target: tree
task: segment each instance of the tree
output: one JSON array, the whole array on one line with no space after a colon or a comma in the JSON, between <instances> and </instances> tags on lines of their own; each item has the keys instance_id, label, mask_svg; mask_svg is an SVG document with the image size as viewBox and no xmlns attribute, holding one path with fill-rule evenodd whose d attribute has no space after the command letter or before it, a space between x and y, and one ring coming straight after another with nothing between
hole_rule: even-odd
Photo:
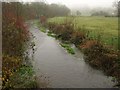
<instances>
[{"instance_id":1,"label":"tree","mask_svg":"<svg viewBox=\"0 0 120 90\"><path fill-rule=\"evenodd\" d=\"M118 15L120 18L120 0L118 3Z\"/></svg>"},{"instance_id":2,"label":"tree","mask_svg":"<svg viewBox=\"0 0 120 90\"><path fill-rule=\"evenodd\" d=\"M66 16L70 13L70 9L65 6L65 5L51 4L49 6L49 12L48 10L49 14L50 17L59 16Z\"/></svg>"},{"instance_id":3,"label":"tree","mask_svg":"<svg viewBox=\"0 0 120 90\"><path fill-rule=\"evenodd\" d=\"M119 6L120 2L117 0L115 0L113 3L113 7L115 8L114 13L117 17L120 11L119 8L120 10L120 4Z\"/></svg>"},{"instance_id":4,"label":"tree","mask_svg":"<svg viewBox=\"0 0 120 90\"><path fill-rule=\"evenodd\" d=\"M94 12L93 12L91 16L109 16L109 14L107 12L103 11L96 11Z\"/></svg>"}]
</instances>

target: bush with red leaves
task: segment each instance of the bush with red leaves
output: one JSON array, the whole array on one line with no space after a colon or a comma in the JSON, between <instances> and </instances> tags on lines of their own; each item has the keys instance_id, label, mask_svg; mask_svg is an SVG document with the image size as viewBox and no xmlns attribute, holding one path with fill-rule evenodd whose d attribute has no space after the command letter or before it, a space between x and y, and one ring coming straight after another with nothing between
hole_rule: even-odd
<instances>
[{"instance_id":1,"label":"bush with red leaves","mask_svg":"<svg viewBox=\"0 0 120 90\"><path fill-rule=\"evenodd\" d=\"M3 3L3 8L4 6L2 16L3 17L2 24L2 49L3 57L2 55L3 59L2 58L3 65L2 70L3 74L2 72L3 84L2 82L3 87L7 85L9 81L10 76L21 66L23 61L24 53L26 50L26 46L30 36L29 33L29 32L26 25L25 24L23 18L22 20L22 16L16 14L15 12L15 8L13 8L13 5L15 4L7 3Z\"/></svg>"},{"instance_id":2,"label":"bush with red leaves","mask_svg":"<svg viewBox=\"0 0 120 90\"><path fill-rule=\"evenodd\" d=\"M3 26L2 29L2 34L3 44L2 42L3 46L2 44L3 53L11 55L22 55L24 50L23 50L25 42L27 41L29 37L29 33L27 29L27 26L25 25L23 20L21 16L16 16L16 13L15 15L14 10L8 11L6 9L5 9L3 9L3 14L1 15L3 16L2 25ZM4 5L9 6L9 4L5 5L7 4ZM6 11L5 13L4 11L6 10Z\"/></svg>"}]
</instances>

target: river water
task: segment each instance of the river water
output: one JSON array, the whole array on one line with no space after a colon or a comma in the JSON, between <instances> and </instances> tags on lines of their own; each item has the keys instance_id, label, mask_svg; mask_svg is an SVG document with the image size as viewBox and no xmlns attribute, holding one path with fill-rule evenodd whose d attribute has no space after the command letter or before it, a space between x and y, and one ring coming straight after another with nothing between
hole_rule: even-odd
<instances>
[{"instance_id":1,"label":"river water","mask_svg":"<svg viewBox=\"0 0 120 90\"><path fill-rule=\"evenodd\" d=\"M40 31L35 25L31 24L30 27L30 31L35 37L34 41L35 41L36 46L36 51L34 57L34 66L36 73L38 77L38 81L42 76L40 75L44 75L44 79L45 78L49 79L49 87L56 88L110 88L114 86L116 84L110 80L112 80L112 78L110 77L108 77L104 75L101 71L97 70L96 70L92 68L87 64L85 62L83 58L83 54L79 51L77 49L76 53L77 51L76 55L72 55L68 53L60 46L58 41L53 38L48 36L44 33L40 32Z\"/></svg>"}]
</instances>

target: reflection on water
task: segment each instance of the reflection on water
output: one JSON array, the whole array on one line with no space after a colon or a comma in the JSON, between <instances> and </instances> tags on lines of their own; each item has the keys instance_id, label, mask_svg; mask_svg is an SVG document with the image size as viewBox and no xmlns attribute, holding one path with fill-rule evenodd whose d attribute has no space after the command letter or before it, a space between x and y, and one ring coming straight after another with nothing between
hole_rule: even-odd
<instances>
[{"instance_id":1,"label":"reflection on water","mask_svg":"<svg viewBox=\"0 0 120 90\"><path fill-rule=\"evenodd\" d=\"M36 70L37 75L45 74L44 75L45 77L49 77L50 87L57 88L108 88L112 87L115 83L111 81L112 78L105 76L101 71L95 70L88 65L84 62L83 55L80 51L75 51L77 52L76 55L71 55L66 52L61 46L60 48L59 42L54 39L55 38L49 37L44 33L40 32L36 27L31 27L30 29L34 36L36 37L35 40L37 50L36 50L34 58L34 66Z\"/></svg>"}]
</instances>

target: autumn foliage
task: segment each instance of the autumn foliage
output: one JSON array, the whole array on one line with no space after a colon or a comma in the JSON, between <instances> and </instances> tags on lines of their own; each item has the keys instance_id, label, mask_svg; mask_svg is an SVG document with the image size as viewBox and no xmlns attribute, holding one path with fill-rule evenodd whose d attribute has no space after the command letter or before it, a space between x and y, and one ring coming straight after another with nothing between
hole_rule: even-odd
<instances>
[{"instance_id":1,"label":"autumn foliage","mask_svg":"<svg viewBox=\"0 0 120 90\"><path fill-rule=\"evenodd\" d=\"M8 11L8 10L9 9L5 8L3 10L3 17L2 24L3 28L2 26L3 41L3 51L5 54L14 55L20 55L22 54L21 49L23 48L24 44L29 37L29 33L27 29L27 27L24 23L24 19L23 21L22 16L17 16L16 14L18 13L13 9L12 9ZM12 5L10 4L2 4L6 6L5 7L9 7Z\"/></svg>"}]
</instances>

